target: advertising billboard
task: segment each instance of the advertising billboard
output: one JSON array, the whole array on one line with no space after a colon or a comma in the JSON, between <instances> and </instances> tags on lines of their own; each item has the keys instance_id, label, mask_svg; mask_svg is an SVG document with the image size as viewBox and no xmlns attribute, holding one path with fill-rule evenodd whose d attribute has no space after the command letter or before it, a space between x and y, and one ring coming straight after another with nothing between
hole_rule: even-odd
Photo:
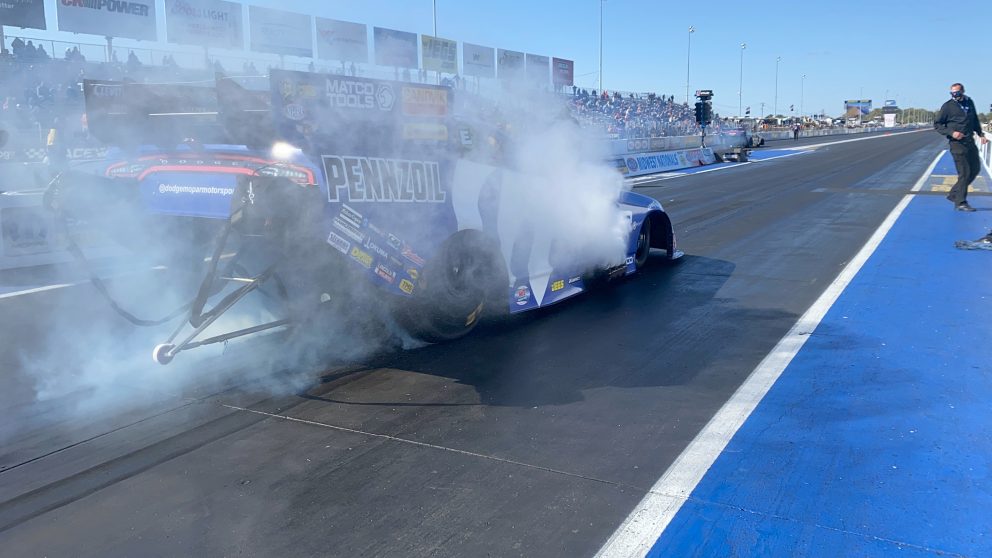
<instances>
[{"instance_id":1,"label":"advertising billboard","mask_svg":"<svg viewBox=\"0 0 992 558\"><path fill-rule=\"evenodd\" d=\"M549 82L550 61L549 57L531 54L526 54L526 71L527 81L533 85L538 86L546 86Z\"/></svg>"},{"instance_id":2,"label":"advertising billboard","mask_svg":"<svg viewBox=\"0 0 992 558\"><path fill-rule=\"evenodd\" d=\"M0 24L14 27L40 29L43 30L47 29L45 19L44 0L2 0L0 3Z\"/></svg>"},{"instance_id":3,"label":"advertising billboard","mask_svg":"<svg viewBox=\"0 0 992 558\"><path fill-rule=\"evenodd\" d=\"M457 45L456 41L425 35L421 35L422 66L423 70L454 74L458 74L457 53Z\"/></svg>"},{"instance_id":4,"label":"advertising billboard","mask_svg":"<svg viewBox=\"0 0 992 558\"><path fill-rule=\"evenodd\" d=\"M305 57L313 57L310 16L296 13L253 6L249 6L250 47L254 51Z\"/></svg>"},{"instance_id":5,"label":"advertising billboard","mask_svg":"<svg viewBox=\"0 0 992 558\"><path fill-rule=\"evenodd\" d=\"M574 61L557 58L552 58L552 70L553 82L555 86L570 86L574 85Z\"/></svg>"},{"instance_id":6,"label":"advertising billboard","mask_svg":"<svg viewBox=\"0 0 992 558\"><path fill-rule=\"evenodd\" d=\"M870 100L845 100L845 117L850 118L859 118L870 113L872 109L872 101Z\"/></svg>"},{"instance_id":7,"label":"advertising billboard","mask_svg":"<svg viewBox=\"0 0 992 558\"><path fill-rule=\"evenodd\" d=\"M59 30L63 31L152 41L157 40L156 0L122 0L113 2L94 0L59 0L56 4Z\"/></svg>"},{"instance_id":8,"label":"advertising billboard","mask_svg":"<svg viewBox=\"0 0 992 558\"><path fill-rule=\"evenodd\" d=\"M233 49L244 49L242 13L242 5L222 0L165 0L166 33L167 41L171 43Z\"/></svg>"},{"instance_id":9,"label":"advertising billboard","mask_svg":"<svg viewBox=\"0 0 992 558\"><path fill-rule=\"evenodd\" d=\"M463 58L462 68L464 75L486 78L495 78L495 52L493 48L476 45L464 42L462 46Z\"/></svg>"},{"instance_id":10,"label":"advertising billboard","mask_svg":"<svg viewBox=\"0 0 992 558\"><path fill-rule=\"evenodd\" d=\"M522 52L498 49L497 56L497 60L498 76L500 80L517 80L523 76L525 55Z\"/></svg>"},{"instance_id":11,"label":"advertising billboard","mask_svg":"<svg viewBox=\"0 0 992 558\"><path fill-rule=\"evenodd\" d=\"M375 57L375 64L382 66L390 66L408 68L418 68L418 53L417 34L384 28L374 27L373 34Z\"/></svg>"},{"instance_id":12,"label":"advertising billboard","mask_svg":"<svg viewBox=\"0 0 992 558\"><path fill-rule=\"evenodd\" d=\"M316 22L317 56L322 59L365 63L369 61L367 26L362 24L317 17Z\"/></svg>"}]
</instances>

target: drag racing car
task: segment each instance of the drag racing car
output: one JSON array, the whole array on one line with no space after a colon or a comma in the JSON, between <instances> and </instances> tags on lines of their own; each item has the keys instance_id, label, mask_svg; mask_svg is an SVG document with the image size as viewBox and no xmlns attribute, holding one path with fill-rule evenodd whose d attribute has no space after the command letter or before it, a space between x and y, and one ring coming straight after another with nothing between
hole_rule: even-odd
<instances>
[{"instance_id":1,"label":"drag racing car","mask_svg":"<svg viewBox=\"0 0 992 558\"><path fill-rule=\"evenodd\" d=\"M45 202L64 219L81 218L104 223L119 242L142 253L166 243L175 244L159 252L162 266L185 266L199 273L185 304L160 320L146 320L126 312L97 277L93 281L121 314L139 326L179 320L175 332L153 350L153 359L164 365L184 350L277 328L319 329L321 312L341 312L358 288L372 288L371 299L386 306L412 336L431 342L455 339L469 333L484 314L520 312L547 306L581 293L593 283L632 274L646 264L651 247L664 250L668 260L680 257L671 221L660 204L651 198L620 189L607 204L578 204L579 191L551 195L510 156L511 132L459 109L452 88L324 74L273 70L263 88L219 75L212 87L85 81L84 90L90 132L112 147L98 165L61 174L51 185ZM256 290L275 308L272 319L203 339L206 328ZM598 215L617 220L601 234L587 235ZM616 253L601 251L602 237L616 236Z\"/></svg>"},{"instance_id":2,"label":"drag racing car","mask_svg":"<svg viewBox=\"0 0 992 558\"><path fill-rule=\"evenodd\" d=\"M743 146L747 148L763 147L765 141L762 136L754 134L748 127L739 127L724 131L723 134L736 138L743 138L744 144Z\"/></svg>"}]
</instances>

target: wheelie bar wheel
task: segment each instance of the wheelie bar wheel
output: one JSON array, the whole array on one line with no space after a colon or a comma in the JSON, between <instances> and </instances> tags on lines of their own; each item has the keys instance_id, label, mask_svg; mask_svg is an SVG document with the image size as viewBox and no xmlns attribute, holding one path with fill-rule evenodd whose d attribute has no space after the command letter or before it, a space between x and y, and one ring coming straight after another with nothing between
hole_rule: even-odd
<instances>
[{"instance_id":1,"label":"wheelie bar wheel","mask_svg":"<svg viewBox=\"0 0 992 558\"><path fill-rule=\"evenodd\" d=\"M176 348L174 344L168 343L160 344L154 347L152 355L154 361L162 365L167 365L174 359L175 355L172 351Z\"/></svg>"}]
</instances>

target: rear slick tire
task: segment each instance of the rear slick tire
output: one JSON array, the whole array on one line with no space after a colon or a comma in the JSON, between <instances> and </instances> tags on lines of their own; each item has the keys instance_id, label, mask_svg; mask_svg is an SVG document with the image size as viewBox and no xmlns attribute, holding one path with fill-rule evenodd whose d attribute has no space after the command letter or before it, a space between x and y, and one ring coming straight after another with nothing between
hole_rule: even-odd
<instances>
[{"instance_id":1,"label":"rear slick tire","mask_svg":"<svg viewBox=\"0 0 992 558\"><path fill-rule=\"evenodd\" d=\"M505 267L502 262L502 257L495 243L477 231L463 231L450 238L423 269L422 276L412 296L397 308L396 318L413 336L424 341L435 343L457 339L466 335L474 329L487 306L498 301L499 285L507 283Z\"/></svg>"},{"instance_id":2,"label":"rear slick tire","mask_svg":"<svg viewBox=\"0 0 992 558\"><path fill-rule=\"evenodd\" d=\"M643 268L646 264L650 253L651 241L651 216L646 216L640 228L636 250L635 249L634 261L635 267L639 270Z\"/></svg>"}]
</instances>

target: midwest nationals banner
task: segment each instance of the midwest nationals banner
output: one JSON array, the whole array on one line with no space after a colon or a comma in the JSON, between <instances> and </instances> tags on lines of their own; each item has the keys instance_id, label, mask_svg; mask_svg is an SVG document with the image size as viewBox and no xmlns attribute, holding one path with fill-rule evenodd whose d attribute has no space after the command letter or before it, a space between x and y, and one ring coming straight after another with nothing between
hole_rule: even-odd
<instances>
[{"instance_id":1,"label":"midwest nationals banner","mask_svg":"<svg viewBox=\"0 0 992 558\"><path fill-rule=\"evenodd\" d=\"M484 78L495 78L495 52L493 48L476 45L468 43L463 43L462 47L463 53L463 73L466 75Z\"/></svg>"},{"instance_id":2,"label":"midwest nationals banner","mask_svg":"<svg viewBox=\"0 0 992 558\"><path fill-rule=\"evenodd\" d=\"M454 74L458 74L457 55L457 42L452 40L445 39L421 34L422 58L423 63L422 66L423 70Z\"/></svg>"},{"instance_id":3,"label":"midwest nationals banner","mask_svg":"<svg viewBox=\"0 0 992 558\"><path fill-rule=\"evenodd\" d=\"M316 17L317 51L318 58L332 60L367 63L369 60L367 30L367 26L362 24Z\"/></svg>"},{"instance_id":4,"label":"midwest nationals banner","mask_svg":"<svg viewBox=\"0 0 992 558\"><path fill-rule=\"evenodd\" d=\"M249 6L249 21L251 50L279 54L300 56L309 58L313 58L312 38L310 16L296 13L253 6Z\"/></svg>"},{"instance_id":5,"label":"midwest nationals banner","mask_svg":"<svg viewBox=\"0 0 992 558\"><path fill-rule=\"evenodd\" d=\"M524 68L524 53L510 50L498 49L497 63L499 78L501 80L516 80L523 76Z\"/></svg>"},{"instance_id":6,"label":"midwest nationals banner","mask_svg":"<svg viewBox=\"0 0 992 558\"><path fill-rule=\"evenodd\" d=\"M57 0L58 30L71 32L154 41L157 40L156 5L155 0Z\"/></svg>"},{"instance_id":7,"label":"midwest nationals banner","mask_svg":"<svg viewBox=\"0 0 992 558\"><path fill-rule=\"evenodd\" d=\"M391 66L407 68L418 68L418 55L417 34L384 28L374 27L374 43L376 64L382 66Z\"/></svg>"},{"instance_id":8,"label":"midwest nationals banner","mask_svg":"<svg viewBox=\"0 0 992 558\"><path fill-rule=\"evenodd\" d=\"M172 43L233 49L244 49L242 14L242 5L222 0L165 0L167 41Z\"/></svg>"},{"instance_id":9,"label":"midwest nationals banner","mask_svg":"<svg viewBox=\"0 0 992 558\"><path fill-rule=\"evenodd\" d=\"M46 30L46 26L44 4L44 0L0 0L0 24L14 27L27 28Z\"/></svg>"},{"instance_id":10,"label":"midwest nationals banner","mask_svg":"<svg viewBox=\"0 0 992 558\"><path fill-rule=\"evenodd\" d=\"M574 86L574 61L557 58L552 58L552 67L553 83L557 86Z\"/></svg>"}]
</instances>

